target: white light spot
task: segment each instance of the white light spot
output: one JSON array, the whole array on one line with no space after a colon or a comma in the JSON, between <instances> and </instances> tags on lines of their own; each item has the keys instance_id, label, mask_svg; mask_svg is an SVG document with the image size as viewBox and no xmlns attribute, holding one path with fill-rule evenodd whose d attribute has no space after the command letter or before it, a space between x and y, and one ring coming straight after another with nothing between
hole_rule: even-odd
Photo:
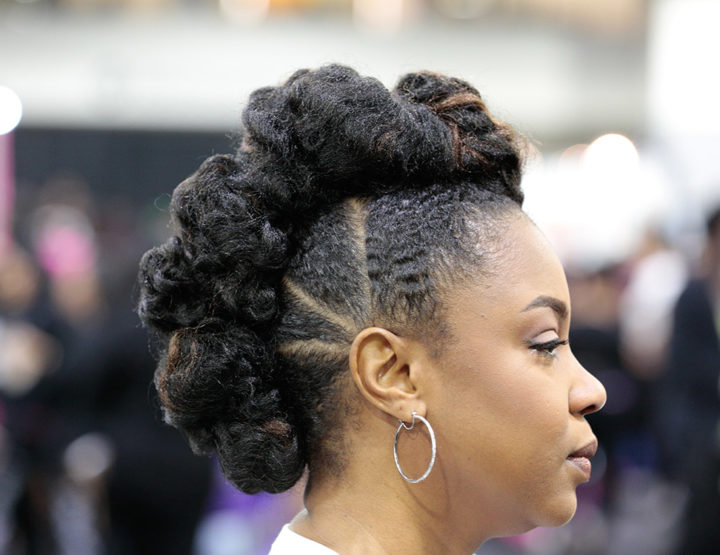
<instances>
[{"instance_id":1,"label":"white light spot","mask_svg":"<svg viewBox=\"0 0 720 555\"><path fill-rule=\"evenodd\" d=\"M15 129L19 123L22 117L22 104L17 94L9 88L4 86L0 86L0 135L9 133Z\"/></svg>"},{"instance_id":2,"label":"white light spot","mask_svg":"<svg viewBox=\"0 0 720 555\"><path fill-rule=\"evenodd\" d=\"M604 175L609 173L618 174L637 171L639 160L638 151L631 140L621 134L607 134L599 137L590 144L585 151L583 158L584 169L589 172Z\"/></svg>"}]
</instances>

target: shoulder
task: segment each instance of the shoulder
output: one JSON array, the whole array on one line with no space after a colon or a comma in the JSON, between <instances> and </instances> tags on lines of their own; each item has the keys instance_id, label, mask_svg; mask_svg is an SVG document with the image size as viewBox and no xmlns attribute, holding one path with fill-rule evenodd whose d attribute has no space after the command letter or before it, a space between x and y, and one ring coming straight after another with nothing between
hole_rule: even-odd
<instances>
[{"instance_id":1,"label":"shoulder","mask_svg":"<svg viewBox=\"0 0 720 555\"><path fill-rule=\"evenodd\" d=\"M268 555L338 555L335 551L319 543L298 534L290 529L289 524L284 525L279 534L273 543Z\"/></svg>"}]
</instances>

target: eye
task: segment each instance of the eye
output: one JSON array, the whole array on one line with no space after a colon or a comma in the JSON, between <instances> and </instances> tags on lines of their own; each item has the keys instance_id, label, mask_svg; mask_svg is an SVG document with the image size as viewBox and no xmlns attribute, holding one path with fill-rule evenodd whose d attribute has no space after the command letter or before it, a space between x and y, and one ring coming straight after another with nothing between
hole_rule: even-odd
<instances>
[{"instance_id":1,"label":"eye","mask_svg":"<svg viewBox=\"0 0 720 555\"><path fill-rule=\"evenodd\" d=\"M558 338L549 341L541 342L535 342L529 341L527 342L530 349L539 353L545 356L556 357L555 349L560 346L568 344L568 339L561 340Z\"/></svg>"}]
</instances>

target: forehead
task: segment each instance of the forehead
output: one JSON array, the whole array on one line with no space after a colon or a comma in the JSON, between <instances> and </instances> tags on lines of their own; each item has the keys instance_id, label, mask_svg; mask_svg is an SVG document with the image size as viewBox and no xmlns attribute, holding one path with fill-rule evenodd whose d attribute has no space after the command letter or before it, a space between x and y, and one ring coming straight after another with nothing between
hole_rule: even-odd
<instances>
[{"instance_id":1,"label":"forehead","mask_svg":"<svg viewBox=\"0 0 720 555\"><path fill-rule=\"evenodd\" d=\"M448 292L449 315L468 313L471 306L474 312L481 310L489 316L491 312L518 313L539 296L548 296L563 301L569 308L569 293L563 268L549 241L528 217L521 213L509 221L498 240L497 251L488 262L488 271L469 280L455 290Z\"/></svg>"}]
</instances>

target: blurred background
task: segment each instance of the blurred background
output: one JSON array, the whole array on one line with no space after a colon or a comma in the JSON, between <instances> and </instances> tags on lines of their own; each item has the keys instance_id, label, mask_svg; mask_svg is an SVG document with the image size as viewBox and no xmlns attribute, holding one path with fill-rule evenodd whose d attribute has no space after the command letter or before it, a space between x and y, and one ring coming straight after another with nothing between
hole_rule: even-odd
<instances>
[{"instance_id":1,"label":"blurred background","mask_svg":"<svg viewBox=\"0 0 720 555\"><path fill-rule=\"evenodd\" d=\"M245 98L254 88L281 82L297 68L345 62L391 86L404 72L427 68L467 79L479 89L493 112L532 139L524 183L527 211L553 240L567 268L573 304L572 344L577 357L606 384L608 405L591 420L601 442L591 483L580 488L579 512L569 525L487 543L479 553L616 554L710 553L720 542L720 432L720 215L720 145L719 1L712 0L71 0L0 0L0 552L15 554L191 553L213 555L266 553L273 536L301 507L300 488L279 496L245 496L233 490L220 475L213 460L193 456L180 434L162 424L151 381L154 364L133 311L133 284L140 254L167 237L170 191L213 152L229 152Z\"/></svg>"}]
</instances>

